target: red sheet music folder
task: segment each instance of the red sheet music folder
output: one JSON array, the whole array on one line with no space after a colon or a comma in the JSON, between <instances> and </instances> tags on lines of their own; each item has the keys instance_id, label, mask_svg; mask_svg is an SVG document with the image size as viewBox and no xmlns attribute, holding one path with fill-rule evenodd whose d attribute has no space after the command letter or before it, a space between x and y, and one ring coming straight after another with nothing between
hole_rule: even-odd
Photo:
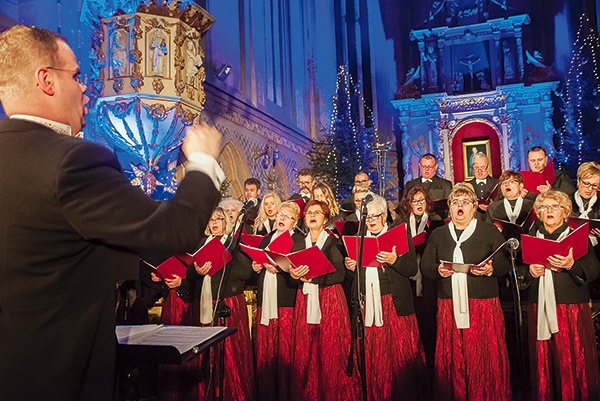
<instances>
[{"instance_id":1,"label":"red sheet music folder","mask_svg":"<svg viewBox=\"0 0 600 401\"><path fill-rule=\"evenodd\" d=\"M232 260L232 256L221 242L219 238L213 237L210 241L206 243L192 255L190 255L196 263L200 266L204 265L206 262L210 261L212 266L207 275L212 276L220 270L228 263Z\"/></svg>"},{"instance_id":2,"label":"red sheet music folder","mask_svg":"<svg viewBox=\"0 0 600 401\"><path fill-rule=\"evenodd\" d=\"M309 271L306 275L306 279L311 279L335 272L336 268L331 263L323 253L316 245L311 247L285 255L268 250L265 251L270 258L284 271L289 272L290 266L295 268L302 265L306 265L309 267Z\"/></svg>"},{"instance_id":3,"label":"red sheet music folder","mask_svg":"<svg viewBox=\"0 0 600 401\"><path fill-rule=\"evenodd\" d=\"M573 256L576 261L588 252L588 243L589 225L587 222L577 227L571 232L561 241L539 238L533 236L522 234L521 239L522 259L525 264L541 264L550 269L550 265L547 258L556 254L564 256L568 254L570 248L573 248Z\"/></svg>"},{"instance_id":4,"label":"red sheet music folder","mask_svg":"<svg viewBox=\"0 0 600 401\"><path fill-rule=\"evenodd\" d=\"M406 228L406 223L401 224L377 237L365 237L362 262L362 266L367 267L381 267L384 265L377 262L376 257L379 252L391 252L393 247L396 246L396 252L398 256L407 253L409 249ZM342 238L349 257L357 261L360 238L356 236L343 236Z\"/></svg>"},{"instance_id":5,"label":"red sheet music folder","mask_svg":"<svg viewBox=\"0 0 600 401\"><path fill-rule=\"evenodd\" d=\"M289 253L293 245L293 241L288 230L280 235L265 248L272 251L278 253L285 254ZM255 262L260 264L273 263L269 258L264 249L257 248L242 244L239 245L249 257Z\"/></svg>"},{"instance_id":6,"label":"red sheet music folder","mask_svg":"<svg viewBox=\"0 0 600 401\"><path fill-rule=\"evenodd\" d=\"M525 234L530 231L534 223L536 218L536 214L533 208L532 208L526 217L523 223L519 224L511 223L508 221L497 219L493 219L493 223L502 233L505 239L512 238L520 239L521 234Z\"/></svg>"},{"instance_id":7,"label":"red sheet music folder","mask_svg":"<svg viewBox=\"0 0 600 401\"><path fill-rule=\"evenodd\" d=\"M569 225L577 227L586 223L586 221L589 225L589 230L600 228L600 220L598 219L587 219L575 217L569 217Z\"/></svg>"},{"instance_id":8,"label":"red sheet music folder","mask_svg":"<svg viewBox=\"0 0 600 401\"><path fill-rule=\"evenodd\" d=\"M154 266L146 261L142 259L147 265L151 267L153 272L159 276L163 281L165 278L170 279L174 278L174 274L185 279L187 271L187 266L183 260L177 256L172 256L157 266Z\"/></svg>"},{"instance_id":9,"label":"red sheet music folder","mask_svg":"<svg viewBox=\"0 0 600 401\"><path fill-rule=\"evenodd\" d=\"M265 237L266 236L260 235L249 234L244 231L244 232L241 233L241 242L249 246L257 248Z\"/></svg>"},{"instance_id":10,"label":"red sheet music folder","mask_svg":"<svg viewBox=\"0 0 600 401\"><path fill-rule=\"evenodd\" d=\"M540 172L524 171L520 171L524 181L524 188L528 191L535 194L540 192L536 189L540 185L546 185L547 183L551 184L555 181L555 177L552 159L549 159L548 163L544 169Z\"/></svg>"}]
</instances>

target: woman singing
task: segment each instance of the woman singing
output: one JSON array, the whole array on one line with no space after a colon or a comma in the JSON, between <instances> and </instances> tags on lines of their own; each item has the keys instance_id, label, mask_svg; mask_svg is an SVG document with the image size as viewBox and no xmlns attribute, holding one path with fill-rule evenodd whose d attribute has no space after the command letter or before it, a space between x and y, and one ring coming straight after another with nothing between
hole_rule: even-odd
<instances>
[{"instance_id":1,"label":"woman singing","mask_svg":"<svg viewBox=\"0 0 600 401\"><path fill-rule=\"evenodd\" d=\"M357 399L359 392L359 380L356 373L349 378L346 374L351 338L347 305L341 284L346 274L342 255L339 248L340 242L324 230L324 225L331 215L327 203L311 200L305 206L305 223L309 232L307 236L294 243L292 252L314 246L318 246L337 270L332 273L312 279L305 279L311 261L307 259L306 264L290 269L290 274L299 284L294 312L293 323L292 365L291 369L290 396L291 400L308 401L341 401Z\"/></svg>"},{"instance_id":2,"label":"woman singing","mask_svg":"<svg viewBox=\"0 0 600 401\"><path fill-rule=\"evenodd\" d=\"M270 264L259 264L252 261L252 268L258 275L258 286L257 301L258 307L255 346L258 399L266 401L288 401L290 362L291 364L292 324L293 312L296 299L297 283L292 281L289 274L279 271L277 267ZM289 201L281 204L276 218L275 227L276 231L264 238L259 248L268 248L270 243L282 234L286 232L294 233L300 211L299 206L294 202Z\"/></svg>"},{"instance_id":3,"label":"woman singing","mask_svg":"<svg viewBox=\"0 0 600 401\"><path fill-rule=\"evenodd\" d=\"M434 400L471 400L502 401L511 399L511 393L508 354L506 346L504 318L498 296L499 292L497 278L509 273L510 263L503 252L496 253L494 257L482 266L471 268L468 273L457 272L445 266L442 261L470 264L480 264L504 243L504 238L492 224L474 219L477 206L477 197L469 184L456 184L448 198L451 219L450 223L433 231L427 243L421 263L424 276L437 280L438 305L434 392Z\"/></svg>"},{"instance_id":4,"label":"woman singing","mask_svg":"<svg viewBox=\"0 0 600 401\"><path fill-rule=\"evenodd\" d=\"M194 317L199 318L200 325L221 325L219 316L215 314L215 304L218 299L223 299L223 303L230 308L230 316L225 319L224 325L228 327L235 327L238 331L225 341L225 364L224 393L222 399L231 401L254 400L255 394L254 377L253 354L249 330L248 315L245 297L243 293L244 287L243 281L250 278L252 271L250 267L251 263L241 251L236 258L212 276L208 274L211 268L211 262L195 263L187 272L188 280L195 281L195 288L201 290L195 292L195 299L198 311ZM235 239L229 238L231 224L222 208L216 208L210 219L206 232L208 236L202 245L217 237L230 250L235 249ZM208 376L199 385L199 399L206 399L206 394L215 378ZM213 375L219 372L219 361L212 352L210 364ZM223 281L225 270L230 269L228 284Z\"/></svg>"},{"instance_id":5,"label":"woman singing","mask_svg":"<svg viewBox=\"0 0 600 401\"><path fill-rule=\"evenodd\" d=\"M259 212L254 224L254 233L260 235L265 235L271 232L275 229L275 220L278 209L281 204L281 198L274 192L268 192L263 198L259 208Z\"/></svg>"},{"instance_id":6,"label":"woman singing","mask_svg":"<svg viewBox=\"0 0 600 401\"><path fill-rule=\"evenodd\" d=\"M417 273L417 265L414 250L409 240L410 251L402 256L397 255L395 246L391 252L380 252L377 256L378 263L385 263L384 267L366 266L360 271L361 293L365 295L364 320L366 331L365 344L368 399L381 401L406 399L411 400L419 400L426 399L422 385L425 377L425 360L414 308L409 277ZM366 220L367 236L378 236L388 231L386 222L387 204L384 198L375 195L373 201L368 204ZM357 291L356 261L346 257L345 265L354 275L353 292Z\"/></svg>"},{"instance_id":7,"label":"woman singing","mask_svg":"<svg viewBox=\"0 0 600 401\"><path fill-rule=\"evenodd\" d=\"M588 253L578 260L574 260L572 248L567 255L555 255L548 258L550 269L541 264L529 264L528 277L533 281L531 285L532 309L529 314L529 344L533 399L541 401L564 400L600 400L600 378L592 318L589 303L588 284L600 275L600 265L594 254L591 244L588 241ZM543 224L535 233L537 237L558 240L563 239L570 231L567 221L572 207L567 195L558 191L551 190L536 197L534 209Z\"/></svg>"}]
</instances>

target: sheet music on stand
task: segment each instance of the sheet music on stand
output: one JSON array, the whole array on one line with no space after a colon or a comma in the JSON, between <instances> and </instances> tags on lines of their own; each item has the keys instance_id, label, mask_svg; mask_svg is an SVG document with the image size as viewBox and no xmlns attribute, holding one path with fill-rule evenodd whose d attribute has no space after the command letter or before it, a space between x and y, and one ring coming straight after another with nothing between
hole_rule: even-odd
<instances>
[{"instance_id":1,"label":"sheet music on stand","mask_svg":"<svg viewBox=\"0 0 600 401\"><path fill-rule=\"evenodd\" d=\"M227 329L227 327L170 326L168 325L128 325L116 326L116 332L119 345L128 345L173 347L183 354L208 341Z\"/></svg>"}]
</instances>

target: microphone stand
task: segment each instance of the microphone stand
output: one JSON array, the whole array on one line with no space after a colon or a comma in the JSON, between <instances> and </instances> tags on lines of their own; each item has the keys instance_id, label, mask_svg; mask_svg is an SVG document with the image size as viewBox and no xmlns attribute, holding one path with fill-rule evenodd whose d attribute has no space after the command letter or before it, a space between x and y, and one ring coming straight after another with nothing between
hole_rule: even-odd
<instances>
[{"instance_id":1,"label":"microphone stand","mask_svg":"<svg viewBox=\"0 0 600 401\"><path fill-rule=\"evenodd\" d=\"M362 401L367 401L366 355L365 348L365 325L363 315L362 306L364 303L364 296L361 291L362 260L364 251L364 239L366 232L366 226L367 204L363 204L361 210L361 218L359 224L358 258L355 273L357 286L353 292L352 313L352 320L351 324L355 327L351 336L350 353L347 368L347 375L351 376L352 372L353 360L355 352L355 343L358 339L359 347L358 367L361 380L362 396Z\"/></svg>"},{"instance_id":2,"label":"microphone stand","mask_svg":"<svg viewBox=\"0 0 600 401\"><path fill-rule=\"evenodd\" d=\"M520 371L520 376L526 375L523 347L523 320L521 304L521 297L515 260L516 258L516 250L509 242L510 256L512 268L509 275L513 286L512 296L513 296L515 328L518 364Z\"/></svg>"},{"instance_id":3,"label":"microphone stand","mask_svg":"<svg viewBox=\"0 0 600 401\"><path fill-rule=\"evenodd\" d=\"M223 275L219 289L219 294L215 309L215 319L218 319L218 325L225 327L226 318L231 316L231 308L224 303L224 295L228 288L231 274L231 270L236 264L240 248L239 246L240 238L246 222L247 216L247 211L242 210L243 214L241 214L242 219L239 228L237 232L232 233L232 240L233 248L230 252L232 259L230 263L230 268L226 265L224 266ZM220 401L224 399L224 385L225 363L225 342L223 341L221 345L220 361L219 374L220 372L219 394L217 398ZM236 225L234 224L234 230Z\"/></svg>"}]
</instances>

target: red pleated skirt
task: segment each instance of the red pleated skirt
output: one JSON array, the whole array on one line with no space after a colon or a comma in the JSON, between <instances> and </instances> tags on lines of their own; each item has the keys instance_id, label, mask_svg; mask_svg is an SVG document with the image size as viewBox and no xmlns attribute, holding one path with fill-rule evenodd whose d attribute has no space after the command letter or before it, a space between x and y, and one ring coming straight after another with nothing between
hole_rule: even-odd
<instances>
[{"instance_id":1,"label":"red pleated skirt","mask_svg":"<svg viewBox=\"0 0 600 401\"><path fill-rule=\"evenodd\" d=\"M289 392L289 379L291 358L293 307L278 307L278 319L271 319L268 326L261 325L262 307L258 307L255 343L256 369L258 399L262 401L287 401Z\"/></svg>"},{"instance_id":2,"label":"red pleated skirt","mask_svg":"<svg viewBox=\"0 0 600 401\"><path fill-rule=\"evenodd\" d=\"M437 332L435 364L434 401L506 401L512 399L511 392L509 362L506 341L504 317L498 297L489 299L469 299L470 329L458 329L454 320L452 299L438 299Z\"/></svg>"},{"instance_id":3,"label":"red pleated skirt","mask_svg":"<svg viewBox=\"0 0 600 401\"><path fill-rule=\"evenodd\" d=\"M360 395L360 378L355 368L351 377L346 376L346 369L349 355L351 338L349 322L349 314L346 299L341 285L337 284L332 286L319 289L319 296L322 318L320 324L310 324L306 323L307 296L299 290L297 296L293 320L293 332L292 359L290 377L290 400L299 401L336 401L357 400Z\"/></svg>"},{"instance_id":4,"label":"red pleated skirt","mask_svg":"<svg viewBox=\"0 0 600 401\"><path fill-rule=\"evenodd\" d=\"M537 341L537 304L533 304L529 313L529 338L530 360L533 400L544 401L560 400L565 401L591 401L600 400L600 379L593 323L589 304L557 304L557 316L559 331L551 336L550 340Z\"/></svg>"},{"instance_id":5,"label":"red pleated skirt","mask_svg":"<svg viewBox=\"0 0 600 401\"><path fill-rule=\"evenodd\" d=\"M239 330L225 340L225 355L224 392L223 401L248 401L255 400L255 384L253 352L249 329L248 313L244 293L224 299L225 304L231 308L231 316L225 322L226 327L234 327ZM203 377L198 386L198 394L199 400L209 400L208 391L213 394L213 388L219 384L220 358L214 347L210 353L210 369L208 373L203 369ZM207 361L203 360L206 354L199 358L200 366L206 366Z\"/></svg>"},{"instance_id":6,"label":"red pleated skirt","mask_svg":"<svg viewBox=\"0 0 600 401\"><path fill-rule=\"evenodd\" d=\"M166 298L163 303L161 313L161 323L169 325L189 325L190 323L191 304L184 302L177 294L176 289L170 289Z\"/></svg>"},{"instance_id":7,"label":"red pleated skirt","mask_svg":"<svg viewBox=\"0 0 600 401\"><path fill-rule=\"evenodd\" d=\"M426 384L426 367L424 351L420 338L418 326L415 314L398 317L391 294L381 297L383 313L383 326L379 327L374 326L366 327L365 350L368 397L368 401L426 400L429 388Z\"/></svg>"}]
</instances>

